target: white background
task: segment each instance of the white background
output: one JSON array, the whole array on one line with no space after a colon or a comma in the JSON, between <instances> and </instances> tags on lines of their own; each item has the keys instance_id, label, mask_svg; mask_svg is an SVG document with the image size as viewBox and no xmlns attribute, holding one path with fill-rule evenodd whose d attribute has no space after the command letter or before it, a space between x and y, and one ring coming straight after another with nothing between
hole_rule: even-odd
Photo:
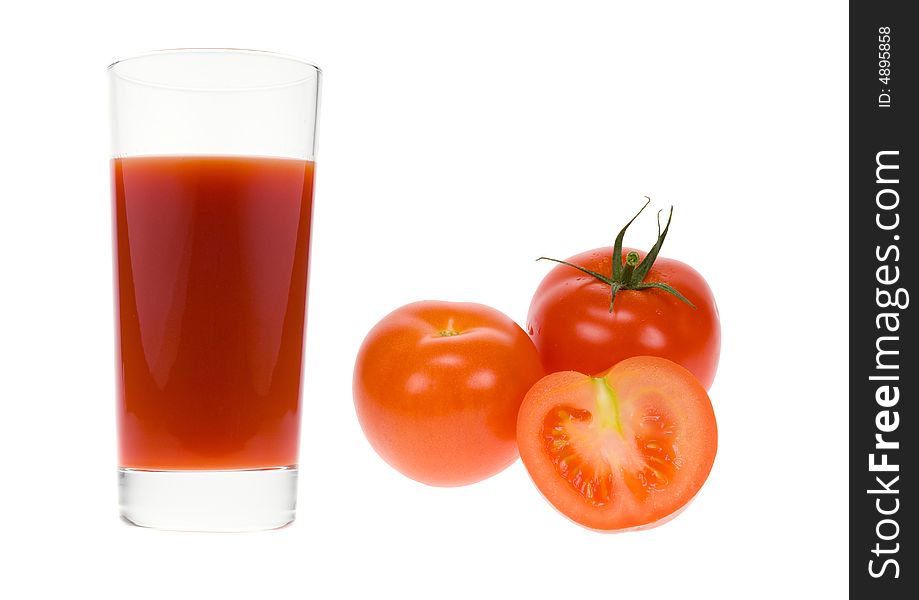
<instances>
[{"instance_id":1,"label":"white background","mask_svg":"<svg viewBox=\"0 0 919 600\"><path fill-rule=\"evenodd\" d=\"M847 581L847 18L843 2L566 2L159 2L19 2L5 7L0 29L2 71L0 235L0 476L3 480L1 597L262 598L280 597L521 598L670 596L718 598L841 597ZM160 47L227 46L275 50L313 60L324 69L310 303L299 518L285 530L252 534L165 533L126 526L117 518L106 65L114 59ZM540 254L561 257L611 243L617 229L640 206L643 194L652 196L654 209L675 205L674 223L662 254L689 262L707 277L719 302L723 328L722 362L711 395L721 431L719 454L709 481L685 514L650 532L606 536L579 528L557 514L536 492L520 463L480 485L436 490L408 480L386 466L365 442L352 410L350 370L365 332L390 309L421 298L489 303L523 323L532 293L550 265L533 261ZM655 228L651 211L634 225L627 243L650 248Z\"/></svg>"}]
</instances>

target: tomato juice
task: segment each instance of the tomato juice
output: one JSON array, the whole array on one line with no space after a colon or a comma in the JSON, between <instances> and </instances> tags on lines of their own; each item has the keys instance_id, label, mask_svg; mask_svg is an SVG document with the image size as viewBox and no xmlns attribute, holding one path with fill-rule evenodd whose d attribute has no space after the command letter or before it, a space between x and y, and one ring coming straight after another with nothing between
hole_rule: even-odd
<instances>
[{"instance_id":1,"label":"tomato juice","mask_svg":"<svg viewBox=\"0 0 919 600\"><path fill-rule=\"evenodd\" d=\"M297 461L301 372L312 210L313 162L293 159L220 156L146 156L113 159L117 364L117 389L120 467L137 469L180 470L245 469L294 465Z\"/></svg>"}]
</instances>

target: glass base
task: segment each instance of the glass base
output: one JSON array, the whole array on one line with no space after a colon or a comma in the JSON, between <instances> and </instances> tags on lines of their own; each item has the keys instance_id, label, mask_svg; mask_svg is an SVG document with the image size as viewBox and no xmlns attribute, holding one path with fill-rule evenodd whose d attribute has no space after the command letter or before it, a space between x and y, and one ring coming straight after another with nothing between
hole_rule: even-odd
<instances>
[{"instance_id":1,"label":"glass base","mask_svg":"<svg viewBox=\"0 0 919 600\"><path fill-rule=\"evenodd\" d=\"M168 530L223 532L253 531L279 528L291 523L295 517L297 482L297 467L287 467L245 470L183 471L166 471L119 468L120 513L124 521L137 526Z\"/></svg>"}]
</instances>

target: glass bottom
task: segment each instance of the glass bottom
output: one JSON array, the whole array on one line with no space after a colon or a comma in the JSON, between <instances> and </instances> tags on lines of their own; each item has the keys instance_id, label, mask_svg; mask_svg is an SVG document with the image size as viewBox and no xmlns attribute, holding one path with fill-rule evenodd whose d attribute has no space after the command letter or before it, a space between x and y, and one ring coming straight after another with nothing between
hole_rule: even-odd
<instances>
[{"instance_id":1,"label":"glass bottom","mask_svg":"<svg viewBox=\"0 0 919 600\"><path fill-rule=\"evenodd\" d=\"M168 530L222 532L256 531L279 528L291 523L295 517L298 468L292 466L272 468L244 470L180 471L166 471L119 468L120 513L123 520L137 526Z\"/></svg>"}]
</instances>

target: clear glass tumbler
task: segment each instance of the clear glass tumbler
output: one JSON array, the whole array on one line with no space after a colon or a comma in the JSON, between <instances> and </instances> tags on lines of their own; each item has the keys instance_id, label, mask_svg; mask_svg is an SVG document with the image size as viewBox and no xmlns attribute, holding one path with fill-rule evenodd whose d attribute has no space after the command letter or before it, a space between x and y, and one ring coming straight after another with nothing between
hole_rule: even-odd
<instances>
[{"instance_id":1,"label":"clear glass tumbler","mask_svg":"<svg viewBox=\"0 0 919 600\"><path fill-rule=\"evenodd\" d=\"M320 69L304 61L267 52L221 49L187 49L156 52L116 62L108 68L112 100L112 195L113 199L120 510L123 519L136 525L175 530L238 531L277 528L291 522L295 516L303 348L308 280L315 140L320 83Z\"/></svg>"}]
</instances>

